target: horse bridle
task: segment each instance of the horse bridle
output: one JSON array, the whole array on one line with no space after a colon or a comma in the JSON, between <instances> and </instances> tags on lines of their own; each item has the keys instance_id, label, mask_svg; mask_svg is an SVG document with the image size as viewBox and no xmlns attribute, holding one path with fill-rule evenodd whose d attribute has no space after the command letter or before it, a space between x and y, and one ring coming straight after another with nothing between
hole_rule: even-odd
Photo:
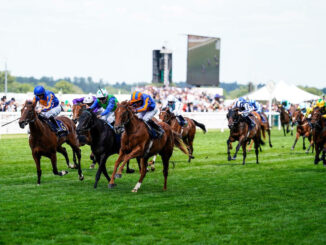
<instances>
[{"instance_id":1,"label":"horse bridle","mask_svg":"<svg viewBox=\"0 0 326 245\"><path fill-rule=\"evenodd\" d=\"M33 119L29 119L29 117L33 116L34 112L33 110L29 110L27 113L27 115L24 120L21 121L21 124L22 122L25 126L26 125L30 123L33 123L35 120L35 116ZM27 108L25 104L24 108Z\"/></svg>"},{"instance_id":2,"label":"horse bridle","mask_svg":"<svg viewBox=\"0 0 326 245\"><path fill-rule=\"evenodd\" d=\"M127 120L119 125L115 126L114 125L115 130L117 130L123 128L124 128L124 126L130 122L131 119L128 115L128 120ZM122 115L121 115L122 117L125 113L129 113L128 109L129 111L128 105L118 105L126 109L126 111L122 113L124 114ZM132 117L134 116L132 113Z\"/></svg>"},{"instance_id":3,"label":"horse bridle","mask_svg":"<svg viewBox=\"0 0 326 245\"><path fill-rule=\"evenodd\" d=\"M86 126L81 128L82 129L76 130L79 132L85 132L93 128L94 127L94 123L92 123L93 119L92 121L92 116L93 116L91 112L87 110L82 111L85 112L90 116L90 118L87 123Z\"/></svg>"}]
</instances>

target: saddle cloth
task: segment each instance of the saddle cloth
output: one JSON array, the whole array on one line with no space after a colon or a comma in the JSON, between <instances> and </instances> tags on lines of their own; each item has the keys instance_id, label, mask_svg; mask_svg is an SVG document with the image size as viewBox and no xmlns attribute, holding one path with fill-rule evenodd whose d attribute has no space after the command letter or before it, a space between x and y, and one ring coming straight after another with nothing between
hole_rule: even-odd
<instances>
[{"instance_id":1,"label":"saddle cloth","mask_svg":"<svg viewBox=\"0 0 326 245\"><path fill-rule=\"evenodd\" d=\"M59 136L64 136L68 134L68 130L62 121L61 121L57 119L55 119L60 130L64 132ZM50 127L50 128L53 132L57 132L57 128L55 124L50 121L52 120L48 120L47 123Z\"/></svg>"}]
</instances>

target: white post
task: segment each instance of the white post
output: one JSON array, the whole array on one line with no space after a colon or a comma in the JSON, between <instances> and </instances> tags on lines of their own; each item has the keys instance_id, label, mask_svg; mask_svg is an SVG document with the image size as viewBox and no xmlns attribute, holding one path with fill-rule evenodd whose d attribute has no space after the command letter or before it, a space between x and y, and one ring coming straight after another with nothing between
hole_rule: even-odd
<instances>
[{"instance_id":1,"label":"white post","mask_svg":"<svg viewBox=\"0 0 326 245\"><path fill-rule=\"evenodd\" d=\"M269 102L269 124L271 128L272 126L272 107L271 102L272 104L272 99L270 99Z\"/></svg>"},{"instance_id":2,"label":"white post","mask_svg":"<svg viewBox=\"0 0 326 245\"><path fill-rule=\"evenodd\" d=\"M168 87L169 85L169 77L168 62L168 53L164 53L164 85Z\"/></svg>"}]
</instances>

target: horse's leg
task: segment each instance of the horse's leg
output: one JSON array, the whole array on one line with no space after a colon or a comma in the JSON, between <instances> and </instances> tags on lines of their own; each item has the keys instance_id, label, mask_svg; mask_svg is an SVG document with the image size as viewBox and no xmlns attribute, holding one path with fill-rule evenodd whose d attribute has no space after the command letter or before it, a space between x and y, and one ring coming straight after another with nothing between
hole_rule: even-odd
<instances>
[{"instance_id":1,"label":"horse's leg","mask_svg":"<svg viewBox=\"0 0 326 245\"><path fill-rule=\"evenodd\" d=\"M319 157L320 152L320 148L318 144L317 146L315 143L315 157L314 164L318 164L320 160Z\"/></svg>"},{"instance_id":2,"label":"horse's leg","mask_svg":"<svg viewBox=\"0 0 326 245\"><path fill-rule=\"evenodd\" d=\"M290 124L289 122L287 125L286 133L289 133L290 132L289 128Z\"/></svg>"},{"instance_id":3,"label":"horse's leg","mask_svg":"<svg viewBox=\"0 0 326 245\"><path fill-rule=\"evenodd\" d=\"M310 150L313 145L313 140L310 134L309 134L308 138L309 144L309 146L307 150L306 149L306 153L309 153Z\"/></svg>"},{"instance_id":4,"label":"horse's leg","mask_svg":"<svg viewBox=\"0 0 326 245\"><path fill-rule=\"evenodd\" d=\"M148 165L151 167L151 171L155 171L155 163L157 156L157 155L156 153L153 157L153 160L149 162L148 161Z\"/></svg>"},{"instance_id":5,"label":"horse's leg","mask_svg":"<svg viewBox=\"0 0 326 245\"><path fill-rule=\"evenodd\" d=\"M286 136L285 129L285 125L283 123L282 127L283 127L284 136Z\"/></svg>"},{"instance_id":6,"label":"horse's leg","mask_svg":"<svg viewBox=\"0 0 326 245\"><path fill-rule=\"evenodd\" d=\"M64 170L63 170L59 172L58 173L57 164L57 160L56 153L52 153L50 156L50 158L51 162L54 175L64 176L65 175L69 172Z\"/></svg>"},{"instance_id":7,"label":"horse's leg","mask_svg":"<svg viewBox=\"0 0 326 245\"><path fill-rule=\"evenodd\" d=\"M77 144L73 144L69 143L74 153L75 151L77 158L78 162L77 167L78 171L79 179L80 180L82 181L84 178L83 173L82 175L81 164L81 151L78 145L78 142L74 142Z\"/></svg>"},{"instance_id":8,"label":"horse's leg","mask_svg":"<svg viewBox=\"0 0 326 245\"><path fill-rule=\"evenodd\" d=\"M256 159L256 164L259 164L259 157L258 159L259 154L258 147L262 148L261 147L260 145L260 141L259 137L258 140L256 135L254 142L256 144L254 145L255 149Z\"/></svg>"},{"instance_id":9,"label":"horse's leg","mask_svg":"<svg viewBox=\"0 0 326 245\"><path fill-rule=\"evenodd\" d=\"M228 161L229 161L233 160L231 159L230 148L231 148L230 145L231 145L230 138L227 140L227 147Z\"/></svg>"},{"instance_id":10,"label":"horse's leg","mask_svg":"<svg viewBox=\"0 0 326 245\"><path fill-rule=\"evenodd\" d=\"M141 175L138 182L137 183L133 189L132 192L138 192L138 191L141 186L142 182L146 175L147 170L146 167L147 158L146 161L143 157L141 158L140 158L141 174Z\"/></svg>"},{"instance_id":11,"label":"horse's leg","mask_svg":"<svg viewBox=\"0 0 326 245\"><path fill-rule=\"evenodd\" d=\"M127 168L126 173L134 173L135 171L136 170L132 169L129 167L130 161L128 161L127 164Z\"/></svg>"},{"instance_id":12,"label":"horse's leg","mask_svg":"<svg viewBox=\"0 0 326 245\"><path fill-rule=\"evenodd\" d=\"M293 125L291 125L291 136L293 136Z\"/></svg>"},{"instance_id":13,"label":"horse's leg","mask_svg":"<svg viewBox=\"0 0 326 245\"><path fill-rule=\"evenodd\" d=\"M251 141L247 151L250 152L254 143L254 141L252 139Z\"/></svg>"},{"instance_id":14,"label":"horse's leg","mask_svg":"<svg viewBox=\"0 0 326 245\"><path fill-rule=\"evenodd\" d=\"M124 159L124 160L116 175L115 174L115 178L122 178L122 172L124 168L124 167L129 160L135 157L132 157L127 160ZM130 155L132 152L129 154Z\"/></svg>"},{"instance_id":15,"label":"horse's leg","mask_svg":"<svg viewBox=\"0 0 326 245\"><path fill-rule=\"evenodd\" d=\"M271 138L271 132L269 128L267 131L269 139L269 146L272 147Z\"/></svg>"},{"instance_id":16,"label":"horse's leg","mask_svg":"<svg viewBox=\"0 0 326 245\"><path fill-rule=\"evenodd\" d=\"M243 143L242 141L241 147L242 145L243 155L243 165L245 165L246 153L247 153L246 150L246 144L247 146L246 141L244 141Z\"/></svg>"},{"instance_id":17,"label":"horse's leg","mask_svg":"<svg viewBox=\"0 0 326 245\"><path fill-rule=\"evenodd\" d=\"M236 160L237 154L242 144L242 140L244 139L239 139L239 142L236 148L236 151L232 159L232 160Z\"/></svg>"},{"instance_id":18,"label":"horse's leg","mask_svg":"<svg viewBox=\"0 0 326 245\"><path fill-rule=\"evenodd\" d=\"M61 145L57 147L57 151L63 155L65 157L66 163L69 169L70 168L74 168L75 166L69 163L69 158L65 147L62 147ZM75 153L73 153L74 155L75 158Z\"/></svg>"},{"instance_id":19,"label":"horse's leg","mask_svg":"<svg viewBox=\"0 0 326 245\"><path fill-rule=\"evenodd\" d=\"M190 159L194 159L193 152L193 144L194 136L190 136L190 135L188 136L189 150L190 148L188 162L189 162L192 160Z\"/></svg>"},{"instance_id":20,"label":"horse's leg","mask_svg":"<svg viewBox=\"0 0 326 245\"><path fill-rule=\"evenodd\" d=\"M100 158L99 165L99 167L96 174L95 179L94 188L97 188L97 185L101 175L102 171L104 171L105 165L107 158L105 154L103 154L98 158ZM110 179L109 177L109 179L108 182Z\"/></svg>"},{"instance_id":21,"label":"horse's leg","mask_svg":"<svg viewBox=\"0 0 326 245\"><path fill-rule=\"evenodd\" d=\"M41 176L42 172L41 170L40 163L41 156L39 154L35 153L33 153L33 156L36 166L38 179L37 184L40 185Z\"/></svg>"},{"instance_id":22,"label":"horse's leg","mask_svg":"<svg viewBox=\"0 0 326 245\"><path fill-rule=\"evenodd\" d=\"M96 164L96 158L94 154L93 155L93 151L92 153L91 151L90 158L92 161L92 163L89 168L91 169L95 169L94 168Z\"/></svg>"},{"instance_id":23,"label":"horse's leg","mask_svg":"<svg viewBox=\"0 0 326 245\"><path fill-rule=\"evenodd\" d=\"M163 190L166 190L167 188L167 182L168 174L169 164L169 160L171 156L172 155L168 156L170 155L163 155L162 153L161 158L162 156L163 168L164 184Z\"/></svg>"},{"instance_id":24,"label":"horse's leg","mask_svg":"<svg viewBox=\"0 0 326 245\"><path fill-rule=\"evenodd\" d=\"M301 135L297 132L295 140L293 145L291 149L294 150L296 144L300 136Z\"/></svg>"}]
</instances>

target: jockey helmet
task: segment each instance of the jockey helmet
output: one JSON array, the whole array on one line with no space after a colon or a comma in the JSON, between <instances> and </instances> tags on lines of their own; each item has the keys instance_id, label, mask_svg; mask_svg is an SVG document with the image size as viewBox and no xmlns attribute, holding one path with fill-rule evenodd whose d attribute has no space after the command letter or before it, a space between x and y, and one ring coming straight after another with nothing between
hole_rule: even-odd
<instances>
[{"instance_id":1,"label":"jockey helmet","mask_svg":"<svg viewBox=\"0 0 326 245\"><path fill-rule=\"evenodd\" d=\"M131 103L134 103L142 100L142 93L137 91L134 91L131 96Z\"/></svg>"},{"instance_id":2,"label":"jockey helmet","mask_svg":"<svg viewBox=\"0 0 326 245\"><path fill-rule=\"evenodd\" d=\"M169 95L167 98L167 101L170 102L175 102L175 97L173 95Z\"/></svg>"},{"instance_id":3,"label":"jockey helmet","mask_svg":"<svg viewBox=\"0 0 326 245\"><path fill-rule=\"evenodd\" d=\"M96 94L96 98L101 99L99 98L103 98L109 95L108 94L108 93L106 89L99 89Z\"/></svg>"},{"instance_id":4,"label":"jockey helmet","mask_svg":"<svg viewBox=\"0 0 326 245\"><path fill-rule=\"evenodd\" d=\"M242 97L238 97L240 98L238 100L242 102L243 102L247 101Z\"/></svg>"},{"instance_id":5,"label":"jockey helmet","mask_svg":"<svg viewBox=\"0 0 326 245\"><path fill-rule=\"evenodd\" d=\"M83 99L83 103L86 104L90 104L94 102L94 100L93 96L89 95Z\"/></svg>"},{"instance_id":6,"label":"jockey helmet","mask_svg":"<svg viewBox=\"0 0 326 245\"><path fill-rule=\"evenodd\" d=\"M319 99L316 104L317 106L317 107L321 108L325 106L325 101L323 99Z\"/></svg>"},{"instance_id":7,"label":"jockey helmet","mask_svg":"<svg viewBox=\"0 0 326 245\"><path fill-rule=\"evenodd\" d=\"M37 85L34 89L34 95L38 96L41 95L45 94L45 90L43 86L38 85L38 87Z\"/></svg>"}]
</instances>

